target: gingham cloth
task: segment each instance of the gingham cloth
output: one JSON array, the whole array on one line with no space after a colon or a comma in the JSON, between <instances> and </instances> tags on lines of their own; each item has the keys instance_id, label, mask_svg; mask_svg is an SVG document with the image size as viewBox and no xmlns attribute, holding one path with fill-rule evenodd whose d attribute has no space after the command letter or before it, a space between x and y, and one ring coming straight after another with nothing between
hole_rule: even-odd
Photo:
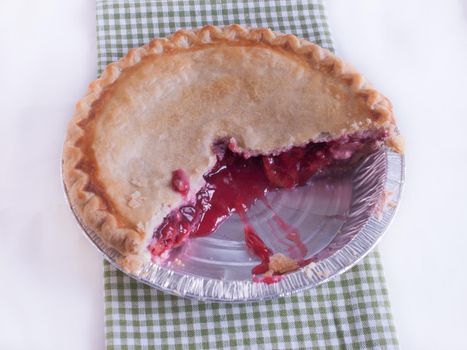
<instances>
[{"instance_id":1,"label":"gingham cloth","mask_svg":"<svg viewBox=\"0 0 467 350\"><path fill-rule=\"evenodd\" d=\"M233 304L208 303L189 300L169 295L150 288L131 279L105 262L104 270L105 294L105 325L106 345L108 349L341 349L398 349L398 343L392 317L379 254L375 251L348 272L317 288L281 299L257 303ZM181 28L199 27L205 24L225 25L235 23L261 27L265 26L281 32L296 34L333 50L323 6L320 0L286 1L282 0L264 1L173 1L97 0L97 22L99 73L109 63L119 59L129 48L141 46L154 37L165 36Z\"/></svg>"}]
</instances>

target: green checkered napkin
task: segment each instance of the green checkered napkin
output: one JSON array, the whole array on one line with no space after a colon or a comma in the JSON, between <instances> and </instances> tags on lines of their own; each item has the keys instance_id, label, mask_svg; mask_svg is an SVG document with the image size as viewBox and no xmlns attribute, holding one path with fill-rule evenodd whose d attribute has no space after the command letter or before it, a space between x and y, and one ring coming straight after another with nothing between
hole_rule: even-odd
<instances>
[{"instance_id":1,"label":"green checkered napkin","mask_svg":"<svg viewBox=\"0 0 467 350\"><path fill-rule=\"evenodd\" d=\"M105 325L107 349L140 349L144 348L171 349L356 349L368 348L389 349L399 348L392 317L379 254L375 251L348 272L317 288L276 300L257 303L233 304L208 303L189 300L166 294L136 282L105 262ZM322 3L318 0L212 1L173 1L97 0L97 28L100 72L109 63L119 59L129 48L141 46L154 37L166 36L181 28L197 27L207 24L225 25L234 23L271 28L278 31L295 34L332 49L332 44Z\"/></svg>"}]
</instances>

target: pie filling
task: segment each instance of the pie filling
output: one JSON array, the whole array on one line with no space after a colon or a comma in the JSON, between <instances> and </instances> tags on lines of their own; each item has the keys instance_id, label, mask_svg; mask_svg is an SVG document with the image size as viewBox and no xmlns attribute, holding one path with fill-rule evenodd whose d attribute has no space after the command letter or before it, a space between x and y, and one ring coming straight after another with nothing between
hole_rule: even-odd
<instances>
[{"instance_id":1,"label":"pie filling","mask_svg":"<svg viewBox=\"0 0 467 350\"><path fill-rule=\"evenodd\" d=\"M294 147L277 155L255 156L246 158L241 154L232 151L226 143L215 144L215 150L218 160L214 167L204 175L205 185L197 192L196 196L170 213L156 229L148 248L155 259L172 249L181 246L188 237L199 237L211 234L230 216L236 213L243 221L245 242L249 252L260 259L261 263L252 269L253 280L268 283L278 282L281 274L297 268L309 262L306 258L307 248L301 241L299 232L279 217L266 200L266 194L271 191L306 185L310 178L317 174L344 168L360 157L374 150L387 136L386 130L374 130L347 135L333 141L314 143L310 143L302 147ZM284 269L274 268L272 261L274 253L257 234L250 223L247 214L248 210L259 199L272 213L272 218L282 232L281 238L288 243L289 249L287 253L288 257L279 254L289 267ZM172 188L185 198L189 190L188 178L182 169L173 171ZM258 274L265 277L258 278Z\"/></svg>"}]
</instances>

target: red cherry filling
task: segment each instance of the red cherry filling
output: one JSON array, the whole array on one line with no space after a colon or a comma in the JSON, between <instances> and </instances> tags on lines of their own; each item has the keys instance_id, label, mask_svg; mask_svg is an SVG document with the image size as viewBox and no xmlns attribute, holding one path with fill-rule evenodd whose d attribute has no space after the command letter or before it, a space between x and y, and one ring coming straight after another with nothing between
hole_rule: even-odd
<instances>
[{"instance_id":1,"label":"red cherry filling","mask_svg":"<svg viewBox=\"0 0 467 350\"><path fill-rule=\"evenodd\" d=\"M188 236L204 236L213 232L233 213L240 210L246 211L257 198L263 197L269 186L269 182L262 169L261 160L257 157L246 159L241 156L230 151L226 150L222 159L220 159L211 171L204 176L206 184L196 195L194 202L183 206L173 211L166 217L161 225L155 231L154 238L149 247L153 256L159 256L166 251L181 245Z\"/></svg>"},{"instance_id":2,"label":"red cherry filling","mask_svg":"<svg viewBox=\"0 0 467 350\"><path fill-rule=\"evenodd\" d=\"M288 151L282 153L276 156L263 156L262 161L265 173L271 184L279 188L290 188L305 184L308 179L318 171L329 165L332 159L327 156L327 152L329 145L325 143L311 143L304 147L294 147Z\"/></svg>"},{"instance_id":3,"label":"red cherry filling","mask_svg":"<svg viewBox=\"0 0 467 350\"><path fill-rule=\"evenodd\" d=\"M172 188L176 191L180 193L181 193L185 198L188 193L190 188L188 176L186 174L182 169L178 169L172 172Z\"/></svg>"},{"instance_id":4,"label":"red cherry filling","mask_svg":"<svg viewBox=\"0 0 467 350\"><path fill-rule=\"evenodd\" d=\"M169 250L180 246L189 236L193 237L209 235L213 232L231 215L236 212L241 218L244 224L245 241L249 251L260 259L261 263L252 270L253 275L266 273L269 269L269 258L273 253L255 232L249 222L246 214L248 210L257 199L261 199L272 212L273 210L266 200L265 195L268 191L305 185L313 175L335 164L345 164L355 153L360 152L368 145L375 145L376 141L384 139L387 134L383 131L375 131L343 137L330 142L310 143L303 147L294 147L275 156L258 156L247 158L230 150L224 145L215 144L218 161L212 170L203 176L206 183L191 202L172 211L155 231L153 239L148 248L155 258ZM283 233L283 237L292 244L288 252L301 266L307 253L307 248L301 241L299 233L273 212L272 218ZM179 169L173 172L172 185L174 190L185 196L189 190L188 178L183 170ZM273 283L278 278L270 278L264 283Z\"/></svg>"}]
</instances>

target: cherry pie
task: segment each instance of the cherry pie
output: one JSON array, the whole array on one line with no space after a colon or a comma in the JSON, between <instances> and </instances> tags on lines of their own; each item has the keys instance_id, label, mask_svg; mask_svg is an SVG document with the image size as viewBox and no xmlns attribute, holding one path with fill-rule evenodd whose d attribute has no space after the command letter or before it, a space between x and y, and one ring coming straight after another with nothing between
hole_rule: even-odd
<instances>
[{"instance_id":1,"label":"cherry pie","mask_svg":"<svg viewBox=\"0 0 467 350\"><path fill-rule=\"evenodd\" d=\"M283 274L307 263L306 250L296 229L273 212L272 218L283 231L281 238L291 243L288 252L272 252L255 232L248 220L248 210L255 201L261 201L273 211L265 197L266 192L306 185L310 177L344 168L375 149L387 146L402 153L401 139L398 134L390 102L370 85L361 75L330 52L305 40L264 29L247 28L233 25L223 28L208 26L195 30L180 30L167 39L155 39L141 48L131 49L125 57L107 67L100 79L91 83L87 94L78 104L68 128L63 157L64 180L71 204L83 223L98 234L105 242L121 253L121 264L127 271L136 272L145 261L162 259L170 250L180 246L190 237L209 235L231 215L239 215L243 222L246 247L262 262L251 271L255 277L265 275L265 282L274 282Z\"/></svg>"}]
</instances>

